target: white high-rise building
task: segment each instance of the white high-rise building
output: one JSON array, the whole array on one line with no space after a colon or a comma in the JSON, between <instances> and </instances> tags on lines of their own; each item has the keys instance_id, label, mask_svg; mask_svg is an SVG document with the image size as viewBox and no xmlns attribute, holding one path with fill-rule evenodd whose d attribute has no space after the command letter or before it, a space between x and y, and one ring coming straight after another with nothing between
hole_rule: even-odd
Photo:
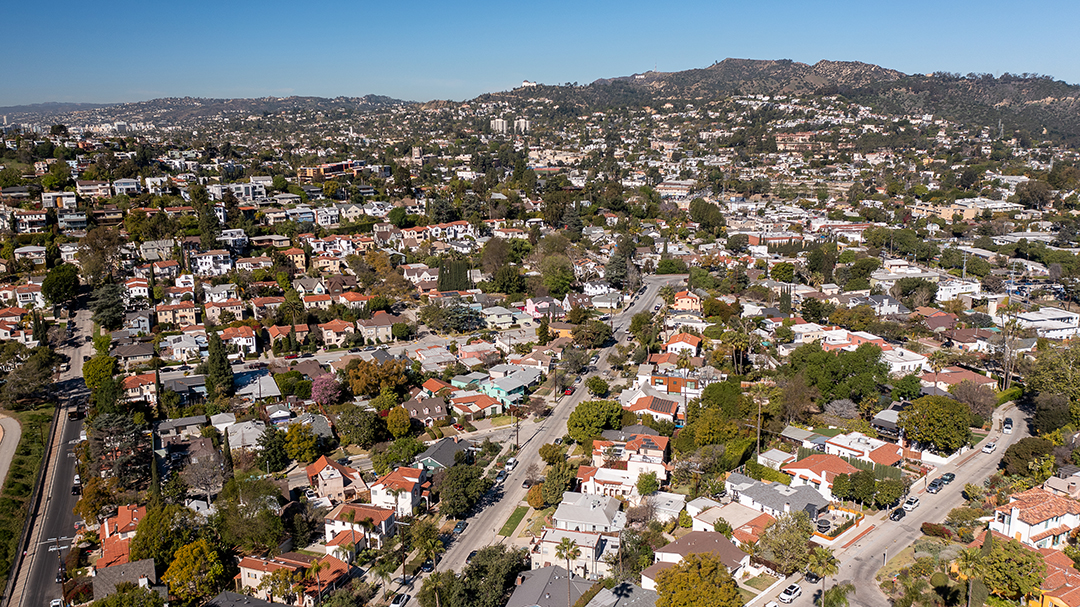
<instances>
[{"instance_id":1,"label":"white high-rise building","mask_svg":"<svg viewBox=\"0 0 1080 607\"><path fill-rule=\"evenodd\" d=\"M507 121L501 118L498 118L491 120L490 125L491 129L495 132L505 134L508 129L508 125Z\"/></svg>"},{"instance_id":2,"label":"white high-rise building","mask_svg":"<svg viewBox=\"0 0 1080 607\"><path fill-rule=\"evenodd\" d=\"M528 133L530 128L530 123L528 119L524 118L519 118L514 121L514 131L521 133Z\"/></svg>"}]
</instances>

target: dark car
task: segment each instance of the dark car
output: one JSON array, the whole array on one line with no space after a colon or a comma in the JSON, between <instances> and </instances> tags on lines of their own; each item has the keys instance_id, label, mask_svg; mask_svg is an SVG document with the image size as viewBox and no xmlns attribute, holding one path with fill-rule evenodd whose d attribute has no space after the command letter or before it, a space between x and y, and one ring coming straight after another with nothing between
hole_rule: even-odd
<instances>
[{"instance_id":1,"label":"dark car","mask_svg":"<svg viewBox=\"0 0 1080 607\"><path fill-rule=\"evenodd\" d=\"M811 571L807 571L804 576L804 578L808 583L815 584L821 581L821 577Z\"/></svg>"},{"instance_id":2,"label":"dark car","mask_svg":"<svg viewBox=\"0 0 1080 607\"><path fill-rule=\"evenodd\" d=\"M522 488L527 489L531 488L532 484L532 480L528 478L524 480L522 484Z\"/></svg>"},{"instance_id":3,"label":"dark car","mask_svg":"<svg viewBox=\"0 0 1080 607\"><path fill-rule=\"evenodd\" d=\"M928 493L935 494L939 492L944 485L944 484L940 478L937 478L930 482L927 488Z\"/></svg>"},{"instance_id":4,"label":"dark car","mask_svg":"<svg viewBox=\"0 0 1080 607\"><path fill-rule=\"evenodd\" d=\"M428 573L432 572L434 569L434 563L432 559L426 559L421 566L421 571Z\"/></svg>"},{"instance_id":5,"label":"dark car","mask_svg":"<svg viewBox=\"0 0 1080 607\"><path fill-rule=\"evenodd\" d=\"M466 559L466 564L470 564L473 559L477 554L479 550L474 550L469 553L469 554Z\"/></svg>"},{"instance_id":6,"label":"dark car","mask_svg":"<svg viewBox=\"0 0 1080 607\"><path fill-rule=\"evenodd\" d=\"M897 508L891 512L888 518L893 521L899 521L903 519L906 515L906 511L902 508Z\"/></svg>"},{"instance_id":7,"label":"dark car","mask_svg":"<svg viewBox=\"0 0 1080 607\"><path fill-rule=\"evenodd\" d=\"M955 480L956 476L954 473L949 472L942 475L940 479L945 485L949 484Z\"/></svg>"},{"instance_id":8,"label":"dark car","mask_svg":"<svg viewBox=\"0 0 1080 607\"><path fill-rule=\"evenodd\" d=\"M453 535L459 535L464 532L468 525L468 523L464 521L459 521L453 528Z\"/></svg>"}]
</instances>

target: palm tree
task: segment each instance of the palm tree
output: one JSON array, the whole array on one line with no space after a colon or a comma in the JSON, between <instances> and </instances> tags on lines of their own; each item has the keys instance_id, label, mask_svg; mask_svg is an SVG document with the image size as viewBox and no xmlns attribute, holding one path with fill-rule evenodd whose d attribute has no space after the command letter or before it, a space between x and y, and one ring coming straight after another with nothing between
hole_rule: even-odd
<instances>
[{"instance_id":1,"label":"palm tree","mask_svg":"<svg viewBox=\"0 0 1080 607\"><path fill-rule=\"evenodd\" d=\"M984 556L982 552L979 548L966 548L960 552L956 561L957 569L959 573L967 578L968 588L968 605L970 605L971 588L972 580L982 574L984 560Z\"/></svg>"},{"instance_id":2,"label":"palm tree","mask_svg":"<svg viewBox=\"0 0 1080 607\"><path fill-rule=\"evenodd\" d=\"M808 570L821 577L822 585L822 595L824 598L825 584L825 577L838 573L839 563L830 548L821 546L817 546L810 551L809 556Z\"/></svg>"},{"instance_id":3,"label":"palm tree","mask_svg":"<svg viewBox=\"0 0 1080 607\"><path fill-rule=\"evenodd\" d=\"M834 586L823 592L820 602L820 607L849 607L849 599L848 595L856 589L852 583L843 583Z\"/></svg>"},{"instance_id":4,"label":"palm tree","mask_svg":"<svg viewBox=\"0 0 1080 607\"><path fill-rule=\"evenodd\" d=\"M321 579L319 573L323 570L330 568L330 564L324 560L325 561L315 561L309 566L304 575L306 580L315 580L317 585L316 604L321 601L321 592L322 588L321 583Z\"/></svg>"},{"instance_id":5,"label":"palm tree","mask_svg":"<svg viewBox=\"0 0 1080 607\"><path fill-rule=\"evenodd\" d=\"M372 569L372 572L383 581L385 589L384 597L389 596L390 594L389 582L397 568L397 563L388 557L384 557L383 559L378 561Z\"/></svg>"},{"instance_id":6,"label":"palm tree","mask_svg":"<svg viewBox=\"0 0 1080 607\"><path fill-rule=\"evenodd\" d=\"M573 603L571 599L571 577L572 579L571 561L579 558L581 554L581 550L576 546L576 542L568 538L563 538L560 543L556 546L556 558L567 560L567 587L568 607L572 607Z\"/></svg>"},{"instance_id":7,"label":"palm tree","mask_svg":"<svg viewBox=\"0 0 1080 607\"><path fill-rule=\"evenodd\" d=\"M432 537L425 540L418 548L422 555L426 558L432 560L433 566L433 573L432 578L436 585L434 591L436 602L436 606L439 607L440 603L437 584L438 584L437 573L437 556L445 551L445 547L441 540L436 537Z\"/></svg>"}]
</instances>

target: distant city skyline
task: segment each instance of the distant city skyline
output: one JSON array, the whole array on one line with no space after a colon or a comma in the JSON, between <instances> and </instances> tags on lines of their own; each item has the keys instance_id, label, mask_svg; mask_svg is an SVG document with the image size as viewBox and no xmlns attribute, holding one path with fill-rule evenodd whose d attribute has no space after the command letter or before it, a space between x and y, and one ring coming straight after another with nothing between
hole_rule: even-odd
<instances>
[{"instance_id":1,"label":"distant city skyline","mask_svg":"<svg viewBox=\"0 0 1080 607\"><path fill-rule=\"evenodd\" d=\"M13 51L0 66L0 106L53 102L115 103L166 97L360 96L374 94L414 101L469 99L484 93L512 89L527 80L548 84L579 83L655 70L667 72L706 67L725 58L859 61L905 72L1041 73L1071 83L1080 83L1079 42L1073 30L1080 16L1080 3L1051 1L1024 3L989 1L878 3L791 1L646 3L641 1L588 3L553 2L537 5L483 1L460 3L382 3L330 2L313 5L275 0L260 3L195 1L182 6L124 1L102 5L61 0L51 3L17 3L7 8L4 40Z\"/></svg>"}]
</instances>

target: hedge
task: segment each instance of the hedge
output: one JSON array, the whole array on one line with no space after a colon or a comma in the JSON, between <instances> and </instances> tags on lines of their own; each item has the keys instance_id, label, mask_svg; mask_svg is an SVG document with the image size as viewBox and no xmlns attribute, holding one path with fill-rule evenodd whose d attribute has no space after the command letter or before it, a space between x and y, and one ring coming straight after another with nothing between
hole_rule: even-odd
<instances>
[{"instance_id":1,"label":"hedge","mask_svg":"<svg viewBox=\"0 0 1080 607\"><path fill-rule=\"evenodd\" d=\"M745 464L745 469L747 476L758 480L778 482L786 485L790 485L792 480L791 476L751 460Z\"/></svg>"},{"instance_id":2,"label":"hedge","mask_svg":"<svg viewBox=\"0 0 1080 607\"><path fill-rule=\"evenodd\" d=\"M955 538L955 534L943 525L925 522L921 526L921 530L925 535L933 537L939 537L951 540Z\"/></svg>"}]
</instances>

